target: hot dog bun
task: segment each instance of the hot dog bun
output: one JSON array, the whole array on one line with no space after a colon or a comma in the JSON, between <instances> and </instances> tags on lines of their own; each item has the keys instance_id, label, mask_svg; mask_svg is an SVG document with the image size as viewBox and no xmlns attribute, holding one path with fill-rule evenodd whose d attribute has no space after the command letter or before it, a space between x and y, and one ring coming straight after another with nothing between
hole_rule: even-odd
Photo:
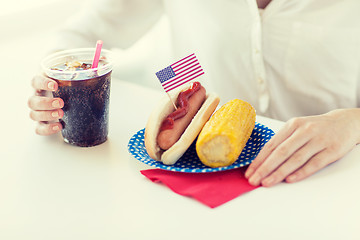
<instances>
[{"instance_id":1,"label":"hot dog bun","mask_svg":"<svg viewBox=\"0 0 360 240\"><path fill-rule=\"evenodd\" d=\"M165 151L158 146L157 139L162 122L168 115L174 111L174 107L168 96L164 96L159 102L152 112L148 120L145 130L145 147L150 157L154 159L162 162L167 165L173 165L181 157L194 141L207 121L215 110L220 100L218 96L214 93L206 93L206 99L178 141L171 147ZM175 103L180 92L190 87L187 85L179 89L175 90L169 94L171 98Z\"/></svg>"}]
</instances>

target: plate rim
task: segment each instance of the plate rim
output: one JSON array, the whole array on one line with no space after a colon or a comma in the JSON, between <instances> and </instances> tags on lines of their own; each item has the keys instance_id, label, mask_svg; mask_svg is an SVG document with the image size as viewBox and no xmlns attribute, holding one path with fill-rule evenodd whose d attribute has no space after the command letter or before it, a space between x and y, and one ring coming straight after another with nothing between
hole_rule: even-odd
<instances>
[{"instance_id":1,"label":"plate rim","mask_svg":"<svg viewBox=\"0 0 360 240\"><path fill-rule=\"evenodd\" d=\"M256 156L255 156L250 159L248 159L237 164L232 164L228 166L222 167L213 168L209 167L203 168L185 168L175 167L172 165L166 165L157 160L153 159L146 153L147 155L142 157L138 155L135 155L130 149L135 148L132 143L133 138L134 139L138 139L136 137L141 131L145 132L145 128L142 128L132 135L128 143L128 152L137 160L149 166L168 171L188 173L201 173L216 172L230 170L243 167L248 165L253 161ZM267 126L261 123L257 122L255 122L255 127L259 127L263 130L265 130L269 132L269 137L270 137L265 143L269 141L274 135L275 134L273 130ZM144 162L143 158L145 157L147 158L149 162ZM143 143L144 141L144 137L141 139ZM146 147L145 150L146 152Z\"/></svg>"}]
</instances>

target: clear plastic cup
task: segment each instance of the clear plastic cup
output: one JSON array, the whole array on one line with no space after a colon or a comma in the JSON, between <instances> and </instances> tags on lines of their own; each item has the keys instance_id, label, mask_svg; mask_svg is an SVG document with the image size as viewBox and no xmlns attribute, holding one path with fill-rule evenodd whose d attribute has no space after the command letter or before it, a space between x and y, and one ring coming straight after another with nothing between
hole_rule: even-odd
<instances>
[{"instance_id":1,"label":"clear plastic cup","mask_svg":"<svg viewBox=\"0 0 360 240\"><path fill-rule=\"evenodd\" d=\"M55 80L58 84L58 90L53 93L54 97L61 97L64 101L64 108L63 106L64 116L60 121L63 126L62 133L65 142L74 145L84 147L89 147L101 144L107 140L108 132L109 109L111 74L113 65L110 51L102 49L98 68L84 70L83 68L76 67L77 62L91 64L95 52L95 48L81 48L57 52L47 57L42 61L41 65L44 72L48 77ZM65 68L65 62L69 65L76 66L71 68Z\"/></svg>"}]
</instances>

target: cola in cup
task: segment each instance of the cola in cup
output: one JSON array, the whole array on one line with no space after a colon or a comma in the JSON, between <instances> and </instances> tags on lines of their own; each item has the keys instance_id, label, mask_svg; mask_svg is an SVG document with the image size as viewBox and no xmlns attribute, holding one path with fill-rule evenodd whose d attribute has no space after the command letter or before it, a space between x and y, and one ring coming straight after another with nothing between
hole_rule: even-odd
<instances>
[{"instance_id":1,"label":"cola in cup","mask_svg":"<svg viewBox=\"0 0 360 240\"><path fill-rule=\"evenodd\" d=\"M48 77L54 80L58 83L58 90L52 93L54 97L60 97L65 102L63 107L64 115L60 121L63 127L62 131L62 135L65 142L74 145L82 147L89 147L101 144L107 140L108 133L109 111L110 89L112 66L111 55L110 51L103 49L101 55L97 68L92 68L92 62L94 57L95 49L91 48L82 48L63 51L55 53L45 58L41 64L44 72Z\"/></svg>"}]
</instances>

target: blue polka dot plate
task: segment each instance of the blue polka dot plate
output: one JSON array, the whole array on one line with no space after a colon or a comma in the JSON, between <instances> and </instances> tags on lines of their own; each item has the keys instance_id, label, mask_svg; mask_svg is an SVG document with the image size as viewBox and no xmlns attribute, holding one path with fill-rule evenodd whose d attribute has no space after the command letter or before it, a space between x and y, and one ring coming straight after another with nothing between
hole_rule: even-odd
<instances>
[{"instance_id":1,"label":"blue polka dot plate","mask_svg":"<svg viewBox=\"0 0 360 240\"><path fill-rule=\"evenodd\" d=\"M237 168L245 166L250 164L258 154L261 149L264 145L274 134L274 132L266 126L259 123L256 123L255 127L246 145L238 159L231 165L226 167L212 168L204 165L199 159L196 152L195 147L195 141L179 160L173 165L166 165L161 162L155 160L150 157L147 152L145 147L144 140L144 134L145 128L139 131L133 135L128 144L128 151L138 160L148 165L158 168L171 171L182 172L200 173L209 172L214 172L228 170Z\"/></svg>"}]
</instances>

